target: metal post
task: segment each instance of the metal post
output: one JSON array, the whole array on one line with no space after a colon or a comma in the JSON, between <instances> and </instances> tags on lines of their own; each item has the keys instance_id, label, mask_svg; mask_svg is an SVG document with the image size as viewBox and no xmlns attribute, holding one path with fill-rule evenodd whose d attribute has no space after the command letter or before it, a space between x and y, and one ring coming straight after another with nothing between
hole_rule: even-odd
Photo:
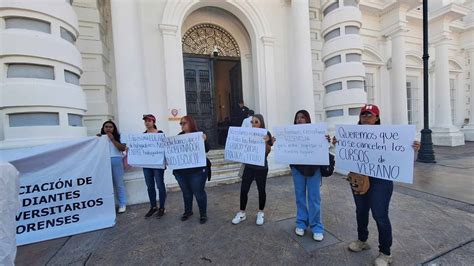
<instances>
[{"instance_id":1,"label":"metal post","mask_svg":"<svg viewBox=\"0 0 474 266\"><path fill-rule=\"evenodd\" d=\"M428 84L429 76L428 62L429 64L428 41L428 0L423 0L423 62L423 99L424 121L424 126L421 132L421 146L418 155L417 161L427 163L436 163L435 158L433 147L432 138L432 132L429 128L429 88Z\"/></svg>"}]
</instances>

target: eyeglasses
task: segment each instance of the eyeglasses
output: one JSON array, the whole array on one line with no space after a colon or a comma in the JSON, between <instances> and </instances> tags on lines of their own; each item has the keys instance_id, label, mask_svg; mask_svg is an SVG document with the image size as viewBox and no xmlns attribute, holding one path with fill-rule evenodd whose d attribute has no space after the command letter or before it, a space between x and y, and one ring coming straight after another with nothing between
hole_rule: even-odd
<instances>
[{"instance_id":1,"label":"eyeglasses","mask_svg":"<svg viewBox=\"0 0 474 266\"><path fill-rule=\"evenodd\" d=\"M258 121L251 121L252 124L258 124L260 122Z\"/></svg>"},{"instance_id":2,"label":"eyeglasses","mask_svg":"<svg viewBox=\"0 0 474 266\"><path fill-rule=\"evenodd\" d=\"M371 118L375 116L373 114L369 112L367 112L360 114L360 117L369 118Z\"/></svg>"}]
</instances>

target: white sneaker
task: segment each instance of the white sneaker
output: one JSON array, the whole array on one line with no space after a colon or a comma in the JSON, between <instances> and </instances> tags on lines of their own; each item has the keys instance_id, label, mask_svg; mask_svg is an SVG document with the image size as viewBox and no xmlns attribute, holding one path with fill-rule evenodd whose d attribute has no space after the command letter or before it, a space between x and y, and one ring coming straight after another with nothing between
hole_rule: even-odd
<instances>
[{"instance_id":1,"label":"white sneaker","mask_svg":"<svg viewBox=\"0 0 474 266\"><path fill-rule=\"evenodd\" d=\"M295 230L296 235L301 236L301 237L304 236L305 232L305 230L297 227Z\"/></svg>"},{"instance_id":2,"label":"white sneaker","mask_svg":"<svg viewBox=\"0 0 474 266\"><path fill-rule=\"evenodd\" d=\"M390 265L393 261L393 259L391 255L386 255L380 252L377 258L375 259L374 264L374 265L379 266L386 266Z\"/></svg>"},{"instance_id":3,"label":"white sneaker","mask_svg":"<svg viewBox=\"0 0 474 266\"><path fill-rule=\"evenodd\" d=\"M348 249L353 252L361 252L361 251L370 249L370 247L368 243L367 242L363 242L359 240L355 240L348 245Z\"/></svg>"},{"instance_id":4,"label":"white sneaker","mask_svg":"<svg viewBox=\"0 0 474 266\"><path fill-rule=\"evenodd\" d=\"M239 211L236 215L232 220L232 224L236 225L245 220L246 220L246 213L244 212Z\"/></svg>"},{"instance_id":5,"label":"white sneaker","mask_svg":"<svg viewBox=\"0 0 474 266\"><path fill-rule=\"evenodd\" d=\"M118 209L118 213L124 213L126 210L126 206L124 205L125 206L120 206Z\"/></svg>"},{"instance_id":6,"label":"white sneaker","mask_svg":"<svg viewBox=\"0 0 474 266\"><path fill-rule=\"evenodd\" d=\"M264 213L261 211L260 210L257 214L256 224L259 225L263 225L264 223Z\"/></svg>"},{"instance_id":7,"label":"white sneaker","mask_svg":"<svg viewBox=\"0 0 474 266\"><path fill-rule=\"evenodd\" d=\"M324 238L323 234L321 233L313 233L313 239L316 241L322 241Z\"/></svg>"}]
</instances>

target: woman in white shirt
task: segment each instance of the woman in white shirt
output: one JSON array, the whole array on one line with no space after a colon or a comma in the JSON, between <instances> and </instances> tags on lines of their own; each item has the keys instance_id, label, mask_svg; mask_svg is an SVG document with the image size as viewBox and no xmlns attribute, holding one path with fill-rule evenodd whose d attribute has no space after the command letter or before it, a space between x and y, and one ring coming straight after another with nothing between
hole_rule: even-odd
<instances>
[{"instance_id":1,"label":"woman in white shirt","mask_svg":"<svg viewBox=\"0 0 474 266\"><path fill-rule=\"evenodd\" d=\"M123 157L122 153L126 148L126 146L120 142L120 134L117 127L113 121L110 120L103 123L100 134L97 135L107 135L113 145L110 145L110 150L112 173L112 177L115 191L119 205L118 213L122 213L126 211L126 194L124 182L123 178L124 174Z\"/></svg>"}]
</instances>

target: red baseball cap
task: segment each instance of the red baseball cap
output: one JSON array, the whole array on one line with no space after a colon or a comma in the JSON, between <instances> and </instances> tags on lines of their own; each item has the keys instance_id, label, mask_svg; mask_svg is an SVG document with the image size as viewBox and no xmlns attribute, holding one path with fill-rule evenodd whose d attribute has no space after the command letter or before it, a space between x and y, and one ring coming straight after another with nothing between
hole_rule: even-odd
<instances>
[{"instance_id":1,"label":"red baseball cap","mask_svg":"<svg viewBox=\"0 0 474 266\"><path fill-rule=\"evenodd\" d=\"M367 104L363 106L360 111L360 114L367 112L368 112L374 115L379 116L380 112L379 107L373 104Z\"/></svg>"},{"instance_id":2,"label":"red baseball cap","mask_svg":"<svg viewBox=\"0 0 474 266\"><path fill-rule=\"evenodd\" d=\"M156 119L154 115L150 114L146 114L144 115L143 116L143 120L145 120L149 119L154 121L155 123L156 121Z\"/></svg>"}]
</instances>

